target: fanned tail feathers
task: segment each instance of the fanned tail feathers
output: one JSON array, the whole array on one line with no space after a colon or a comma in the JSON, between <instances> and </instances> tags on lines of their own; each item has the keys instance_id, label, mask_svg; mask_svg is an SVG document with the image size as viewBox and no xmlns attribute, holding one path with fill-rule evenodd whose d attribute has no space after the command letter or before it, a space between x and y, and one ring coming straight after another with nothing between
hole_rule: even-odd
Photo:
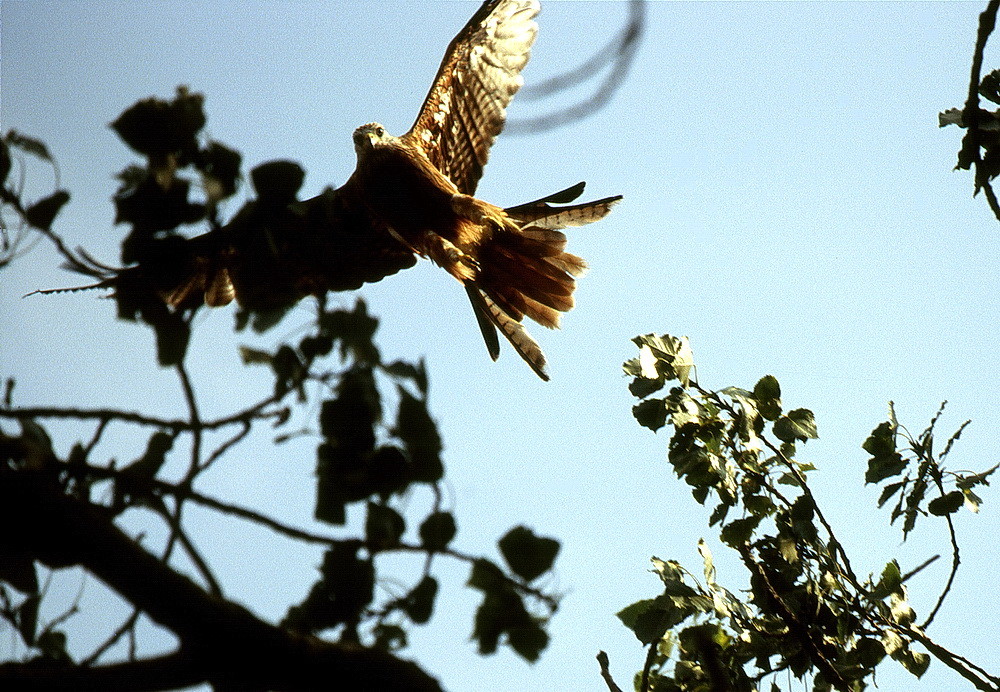
<instances>
[{"instance_id":1,"label":"fanned tail feathers","mask_svg":"<svg viewBox=\"0 0 1000 692\"><path fill-rule=\"evenodd\" d=\"M582 183L542 199L505 210L512 226L498 228L478 250L479 269L474 280L465 284L491 357L496 360L500 349L493 326L502 333L518 353L543 380L548 380L545 358L538 344L527 332L521 323L525 315L547 328L558 328L561 314L574 307L575 277L581 276L587 268L583 259L565 251L567 239L560 229L587 224L603 218L622 197L611 197L589 203L556 207L549 202L563 203L573 201L583 190Z\"/></svg>"},{"instance_id":2,"label":"fanned tail feathers","mask_svg":"<svg viewBox=\"0 0 1000 692\"><path fill-rule=\"evenodd\" d=\"M550 379L546 367L546 359L539 345L530 335L520 322L512 317L491 299L489 295L480 289L469 286L469 294L478 318L480 317L480 310L484 311L487 318L504 336L511 344L515 350L540 378L546 381ZM487 333L487 329L483 328L484 337ZM496 335L493 331L493 340L496 341ZM491 349L491 356L496 357ZM488 347L490 341L487 336ZM497 347L497 356L499 351Z\"/></svg>"}]
</instances>

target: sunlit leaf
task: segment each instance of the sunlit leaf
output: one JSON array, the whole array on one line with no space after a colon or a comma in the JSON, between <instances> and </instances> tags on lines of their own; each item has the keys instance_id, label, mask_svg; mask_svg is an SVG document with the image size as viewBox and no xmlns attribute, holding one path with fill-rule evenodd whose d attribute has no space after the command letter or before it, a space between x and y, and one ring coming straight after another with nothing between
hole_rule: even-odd
<instances>
[{"instance_id":1,"label":"sunlit leaf","mask_svg":"<svg viewBox=\"0 0 1000 692\"><path fill-rule=\"evenodd\" d=\"M818 438L817 428L813 413L807 409L800 408L791 411L774 422L773 429L775 436L782 441L791 442L795 440L805 441Z\"/></svg>"}]
</instances>

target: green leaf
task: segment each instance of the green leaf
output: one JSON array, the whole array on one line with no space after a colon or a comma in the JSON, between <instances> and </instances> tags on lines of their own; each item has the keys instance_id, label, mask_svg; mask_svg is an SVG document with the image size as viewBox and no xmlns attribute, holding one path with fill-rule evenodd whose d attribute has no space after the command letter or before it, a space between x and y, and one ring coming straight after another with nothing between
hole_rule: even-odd
<instances>
[{"instance_id":1,"label":"green leaf","mask_svg":"<svg viewBox=\"0 0 1000 692\"><path fill-rule=\"evenodd\" d=\"M937 516L944 516L955 512L964 504L964 497L962 492L956 490L945 494L929 502L927 508L930 513Z\"/></svg>"},{"instance_id":2,"label":"green leaf","mask_svg":"<svg viewBox=\"0 0 1000 692\"><path fill-rule=\"evenodd\" d=\"M903 626L909 625L916 619L916 615L905 597L905 590L901 587L899 592L890 593L890 612L893 622Z\"/></svg>"},{"instance_id":3,"label":"green leaf","mask_svg":"<svg viewBox=\"0 0 1000 692\"><path fill-rule=\"evenodd\" d=\"M667 416L667 408L663 399L647 399L635 405L632 410L634 416L639 424L655 432L665 425Z\"/></svg>"},{"instance_id":4,"label":"green leaf","mask_svg":"<svg viewBox=\"0 0 1000 692\"><path fill-rule=\"evenodd\" d=\"M638 618L651 609L657 606L657 599L643 599L623 608L616 615L626 627L634 632Z\"/></svg>"},{"instance_id":5,"label":"green leaf","mask_svg":"<svg viewBox=\"0 0 1000 692\"><path fill-rule=\"evenodd\" d=\"M908 463L896 450L896 426L890 422L883 422L877 426L863 444L862 448L872 455L865 476L865 484L877 483L885 479L899 474L907 467Z\"/></svg>"},{"instance_id":6,"label":"green leaf","mask_svg":"<svg viewBox=\"0 0 1000 692\"><path fill-rule=\"evenodd\" d=\"M748 543L754 531L759 524L762 518L761 516L752 516L735 520L724 526L720 534L720 539L729 546L734 548L738 548Z\"/></svg>"},{"instance_id":7,"label":"green leaf","mask_svg":"<svg viewBox=\"0 0 1000 692\"><path fill-rule=\"evenodd\" d=\"M632 341L641 349L639 358L625 363L625 370L627 374L653 380L667 380L678 379L683 386L687 386L691 369L694 367L692 350L686 337L679 338L668 335L657 336L652 334L634 337Z\"/></svg>"},{"instance_id":8,"label":"green leaf","mask_svg":"<svg viewBox=\"0 0 1000 692\"><path fill-rule=\"evenodd\" d=\"M780 386L778 381L773 375L766 375L757 382L753 391L753 397L758 401L758 411L765 419L773 421L777 420L781 414Z\"/></svg>"},{"instance_id":9,"label":"green leaf","mask_svg":"<svg viewBox=\"0 0 1000 692\"><path fill-rule=\"evenodd\" d=\"M504 558L512 571L526 582L532 581L551 569L560 547L559 541L549 538L536 536L531 530L523 526L519 526L512 529L498 541L499 548Z\"/></svg>"},{"instance_id":10,"label":"green leaf","mask_svg":"<svg viewBox=\"0 0 1000 692\"><path fill-rule=\"evenodd\" d=\"M891 655L893 659L898 661L905 669L919 679L926 671L930 662L930 656L922 652L917 652L910 650L908 646L904 644L904 646L896 651Z\"/></svg>"},{"instance_id":11,"label":"green leaf","mask_svg":"<svg viewBox=\"0 0 1000 692\"><path fill-rule=\"evenodd\" d=\"M428 516L421 525L419 531L423 547L432 552L444 550L454 537L457 531L456 523L451 513L439 511Z\"/></svg>"},{"instance_id":12,"label":"green leaf","mask_svg":"<svg viewBox=\"0 0 1000 692\"><path fill-rule=\"evenodd\" d=\"M885 486L879 498L877 505L880 508L897 492L907 484L904 480L900 482L894 483Z\"/></svg>"},{"instance_id":13,"label":"green leaf","mask_svg":"<svg viewBox=\"0 0 1000 692\"><path fill-rule=\"evenodd\" d=\"M818 439L817 429L813 413L809 409L796 409L781 417L773 425L773 430L776 437L784 442L792 442L796 440Z\"/></svg>"},{"instance_id":14,"label":"green leaf","mask_svg":"<svg viewBox=\"0 0 1000 692\"><path fill-rule=\"evenodd\" d=\"M863 637L855 644L855 649L859 663L866 668L874 668L885 656L887 652L883 643L877 639L867 637Z\"/></svg>"}]
</instances>

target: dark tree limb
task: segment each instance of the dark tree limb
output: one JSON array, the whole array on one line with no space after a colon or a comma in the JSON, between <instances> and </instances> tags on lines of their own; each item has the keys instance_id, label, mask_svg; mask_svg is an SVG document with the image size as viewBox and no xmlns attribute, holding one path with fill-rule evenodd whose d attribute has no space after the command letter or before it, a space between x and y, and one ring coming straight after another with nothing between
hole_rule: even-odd
<instances>
[{"instance_id":1,"label":"dark tree limb","mask_svg":"<svg viewBox=\"0 0 1000 692\"><path fill-rule=\"evenodd\" d=\"M6 472L0 480L0 523L22 529L10 539L18 544L13 547L56 569L80 564L157 623L175 633L182 645L175 655L115 666L60 668L57 675L68 680L78 675L78 685L64 689L141 690L169 689L204 681L217 685L247 689L302 690L327 689L334 680L338 689L439 691L439 683L416 666L380 650L333 643L287 631L262 621L245 608L211 595L149 553L114 525L110 511L66 495L54 477L47 472ZM37 686L40 664L14 663L0 666L0 689L57 689L44 682ZM88 687L88 679L99 680L100 685Z\"/></svg>"}]
</instances>

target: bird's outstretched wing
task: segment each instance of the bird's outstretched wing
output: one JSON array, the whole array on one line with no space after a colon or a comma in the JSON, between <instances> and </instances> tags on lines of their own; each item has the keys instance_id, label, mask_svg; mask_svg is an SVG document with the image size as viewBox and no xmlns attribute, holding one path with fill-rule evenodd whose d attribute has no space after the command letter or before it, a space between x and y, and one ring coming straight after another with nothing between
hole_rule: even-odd
<instances>
[{"instance_id":1,"label":"bird's outstretched wing","mask_svg":"<svg viewBox=\"0 0 1000 692\"><path fill-rule=\"evenodd\" d=\"M487 0L451 42L414 125L403 137L408 143L423 150L433 165L449 178L462 194L473 195L487 161L490 147L502 129L506 118L505 109L523 83L520 72L526 64L537 33L537 24L533 21L540 8L538 0Z\"/></svg>"}]
</instances>

